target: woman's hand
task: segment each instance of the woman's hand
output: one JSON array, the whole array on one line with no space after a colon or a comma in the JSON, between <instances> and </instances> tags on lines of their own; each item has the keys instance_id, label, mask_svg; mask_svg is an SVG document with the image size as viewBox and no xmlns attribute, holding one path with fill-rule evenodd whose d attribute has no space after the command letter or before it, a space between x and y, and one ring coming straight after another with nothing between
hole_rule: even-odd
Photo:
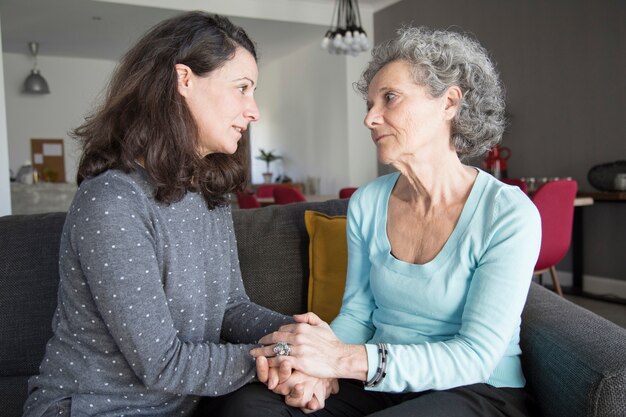
<instances>
[{"instance_id":1,"label":"woman's hand","mask_svg":"<svg viewBox=\"0 0 626 417\"><path fill-rule=\"evenodd\" d=\"M298 371L295 371L288 380L276 387L273 392L284 395L286 404L293 407L297 407L307 414L324 408L326 399L332 394L336 394L339 390L337 379L322 379L309 376Z\"/></svg>"},{"instance_id":2,"label":"woman's hand","mask_svg":"<svg viewBox=\"0 0 626 417\"><path fill-rule=\"evenodd\" d=\"M279 383L283 383L288 380L292 373L292 370L288 363L285 362L278 367L270 367L267 358L262 356L256 358L255 362L256 362L257 379L261 382L267 385L270 390L274 390Z\"/></svg>"},{"instance_id":3,"label":"woman's hand","mask_svg":"<svg viewBox=\"0 0 626 417\"><path fill-rule=\"evenodd\" d=\"M330 326L313 313L307 313L293 316L296 323L283 326L277 331L263 337L259 342L268 346L251 350L251 354L256 358L263 356L267 357L270 368L279 368L286 374L287 368L294 369L319 378L348 378L365 380L367 375L367 357L364 345L351 345L345 344L338 339L331 330ZM275 356L274 345L280 341L288 343L291 350L288 356Z\"/></svg>"},{"instance_id":4,"label":"woman's hand","mask_svg":"<svg viewBox=\"0 0 626 417\"><path fill-rule=\"evenodd\" d=\"M325 399L339 391L338 383L336 379L321 379L309 376L297 371L293 373L287 367L277 368L270 368L268 363L267 358L261 356L256 359L257 376L260 382L264 383L274 392L285 396L285 404L299 408L306 414L322 409L325 404Z\"/></svg>"}]
</instances>

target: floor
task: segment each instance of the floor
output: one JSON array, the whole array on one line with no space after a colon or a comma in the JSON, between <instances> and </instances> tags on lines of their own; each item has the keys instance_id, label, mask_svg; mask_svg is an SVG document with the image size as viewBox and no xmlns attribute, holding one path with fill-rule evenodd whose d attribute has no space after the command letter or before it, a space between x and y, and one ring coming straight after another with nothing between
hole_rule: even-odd
<instances>
[{"instance_id":1,"label":"floor","mask_svg":"<svg viewBox=\"0 0 626 417\"><path fill-rule=\"evenodd\" d=\"M599 315L625 328L626 328L626 304L603 301L585 297L570 295L565 294L565 298L574 303Z\"/></svg>"}]
</instances>

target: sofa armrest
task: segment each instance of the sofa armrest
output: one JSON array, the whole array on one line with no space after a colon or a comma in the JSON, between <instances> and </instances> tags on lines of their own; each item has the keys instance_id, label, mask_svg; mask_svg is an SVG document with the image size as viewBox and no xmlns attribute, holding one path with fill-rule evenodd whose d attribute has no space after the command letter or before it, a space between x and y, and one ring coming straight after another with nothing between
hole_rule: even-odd
<instances>
[{"instance_id":1,"label":"sofa armrest","mask_svg":"<svg viewBox=\"0 0 626 417\"><path fill-rule=\"evenodd\" d=\"M531 287L526 306L523 313L521 335L522 361L529 388L533 393L542 416L547 417L567 416L572 417L582 416L613 417L626 416L626 330L591 312L576 305L533 283Z\"/></svg>"}]
</instances>

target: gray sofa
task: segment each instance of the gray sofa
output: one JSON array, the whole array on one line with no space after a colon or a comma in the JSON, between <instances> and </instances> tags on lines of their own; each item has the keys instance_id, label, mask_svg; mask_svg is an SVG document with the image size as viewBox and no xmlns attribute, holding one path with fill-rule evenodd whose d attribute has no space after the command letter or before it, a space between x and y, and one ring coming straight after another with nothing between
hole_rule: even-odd
<instances>
[{"instance_id":1,"label":"gray sofa","mask_svg":"<svg viewBox=\"0 0 626 417\"><path fill-rule=\"evenodd\" d=\"M583 416L626 417L626 330L533 284L523 316L522 334L523 364L529 387L537 401L537 415L548 417L572 417ZM45 343L51 335L51 319L56 302L56 292L59 278L57 266L59 239L65 216L63 212L39 215L0 217L0 415L6 417L19 416L26 394L27 378L36 373L45 349ZM334 200L324 203L302 203L251 210L236 210L233 214L238 241L241 266L247 291L252 300L271 308L288 314L305 311L308 274L308 239L303 220L304 209L312 209L332 215L346 213L347 200Z\"/></svg>"}]
</instances>

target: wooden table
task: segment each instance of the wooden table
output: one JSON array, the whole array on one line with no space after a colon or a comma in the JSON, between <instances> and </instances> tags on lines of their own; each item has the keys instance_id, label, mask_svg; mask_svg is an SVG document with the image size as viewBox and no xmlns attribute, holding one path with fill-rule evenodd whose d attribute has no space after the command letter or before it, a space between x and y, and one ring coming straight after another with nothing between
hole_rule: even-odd
<instances>
[{"instance_id":1,"label":"wooden table","mask_svg":"<svg viewBox=\"0 0 626 417\"><path fill-rule=\"evenodd\" d=\"M574 204L575 209L574 214L572 234L572 283L571 292L575 294L581 294L583 290L584 257L583 244L583 208L594 204L594 198L588 195L582 195L580 192L575 199Z\"/></svg>"},{"instance_id":2,"label":"wooden table","mask_svg":"<svg viewBox=\"0 0 626 417\"><path fill-rule=\"evenodd\" d=\"M577 198L590 198L598 202L626 202L626 191L601 192L587 191L582 191L577 194Z\"/></svg>"},{"instance_id":3,"label":"wooden table","mask_svg":"<svg viewBox=\"0 0 626 417\"><path fill-rule=\"evenodd\" d=\"M305 195L306 201L309 202L322 202L338 198L338 195ZM273 197L258 197L257 199L261 205L263 207L276 204Z\"/></svg>"},{"instance_id":4,"label":"wooden table","mask_svg":"<svg viewBox=\"0 0 626 417\"><path fill-rule=\"evenodd\" d=\"M584 233L583 222L583 208L589 204L583 204L577 205L575 202L575 210L572 240L572 254L573 258L572 269L572 292L576 294L583 294L584 257L583 250ZM622 191L610 192L588 191L578 191L576 201L585 201L592 200L591 204L597 203L620 202L626 202L626 192Z\"/></svg>"}]
</instances>

